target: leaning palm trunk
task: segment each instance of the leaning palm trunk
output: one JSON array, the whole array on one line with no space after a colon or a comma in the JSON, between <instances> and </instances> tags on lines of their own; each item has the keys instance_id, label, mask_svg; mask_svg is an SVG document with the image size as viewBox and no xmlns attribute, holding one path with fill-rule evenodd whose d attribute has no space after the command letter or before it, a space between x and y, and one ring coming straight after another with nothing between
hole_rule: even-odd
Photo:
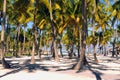
<instances>
[{"instance_id":1,"label":"leaning palm trunk","mask_svg":"<svg viewBox=\"0 0 120 80\"><path fill-rule=\"evenodd\" d=\"M3 15L2 28L1 37L0 50L1 56L2 64L4 68L10 68L10 65L6 62L4 57L5 49L4 35L5 29L5 25L6 11L6 0L4 0L3 11Z\"/></svg>"}]
</instances>

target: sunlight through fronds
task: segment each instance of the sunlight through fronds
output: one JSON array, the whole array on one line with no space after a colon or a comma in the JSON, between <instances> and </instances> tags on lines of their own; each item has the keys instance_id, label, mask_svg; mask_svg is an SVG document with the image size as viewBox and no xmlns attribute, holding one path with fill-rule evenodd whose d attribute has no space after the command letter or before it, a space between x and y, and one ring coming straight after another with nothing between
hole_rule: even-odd
<instances>
[{"instance_id":1,"label":"sunlight through fronds","mask_svg":"<svg viewBox=\"0 0 120 80\"><path fill-rule=\"evenodd\" d=\"M60 35L67 26L69 22L69 20L62 26L64 27L60 27L58 32L59 32Z\"/></svg>"},{"instance_id":2,"label":"sunlight through fronds","mask_svg":"<svg viewBox=\"0 0 120 80\"><path fill-rule=\"evenodd\" d=\"M21 23L23 23L25 19L25 17L23 13L21 13L21 15L18 21Z\"/></svg>"},{"instance_id":3,"label":"sunlight through fronds","mask_svg":"<svg viewBox=\"0 0 120 80\"><path fill-rule=\"evenodd\" d=\"M120 10L118 13L118 18L120 21Z\"/></svg>"},{"instance_id":4,"label":"sunlight through fronds","mask_svg":"<svg viewBox=\"0 0 120 80\"><path fill-rule=\"evenodd\" d=\"M30 0L31 3L34 3L36 1L34 0Z\"/></svg>"},{"instance_id":5,"label":"sunlight through fronds","mask_svg":"<svg viewBox=\"0 0 120 80\"><path fill-rule=\"evenodd\" d=\"M40 29L43 29L46 22L46 20L44 19L42 19L39 24L40 25L38 25Z\"/></svg>"},{"instance_id":6,"label":"sunlight through fronds","mask_svg":"<svg viewBox=\"0 0 120 80\"><path fill-rule=\"evenodd\" d=\"M117 13L116 9L112 12L112 16L115 16Z\"/></svg>"},{"instance_id":7,"label":"sunlight through fronds","mask_svg":"<svg viewBox=\"0 0 120 80\"><path fill-rule=\"evenodd\" d=\"M59 4L55 3L54 5L54 9L59 10L61 10L61 8Z\"/></svg>"}]
</instances>

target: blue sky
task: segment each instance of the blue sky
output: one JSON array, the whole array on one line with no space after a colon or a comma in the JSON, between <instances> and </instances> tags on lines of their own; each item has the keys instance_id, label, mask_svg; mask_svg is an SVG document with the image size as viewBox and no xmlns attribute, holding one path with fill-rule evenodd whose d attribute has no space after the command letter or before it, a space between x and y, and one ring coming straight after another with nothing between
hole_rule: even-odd
<instances>
[{"instance_id":1,"label":"blue sky","mask_svg":"<svg viewBox=\"0 0 120 80\"><path fill-rule=\"evenodd\" d=\"M27 24L28 28L32 28L33 22L30 22Z\"/></svg>"},{"instance_id":2,"label":"blue sky","mask_svg":"<svg viewBox=\"0 0 120 80\"><path fill-rule=\"evenodd\" d=\"M110 1L111 4L114 4L115 1L119 1L117 0L107 0ZM99 0L104 3L106 1L104 0Z\"/></svg>"}]
</instances>

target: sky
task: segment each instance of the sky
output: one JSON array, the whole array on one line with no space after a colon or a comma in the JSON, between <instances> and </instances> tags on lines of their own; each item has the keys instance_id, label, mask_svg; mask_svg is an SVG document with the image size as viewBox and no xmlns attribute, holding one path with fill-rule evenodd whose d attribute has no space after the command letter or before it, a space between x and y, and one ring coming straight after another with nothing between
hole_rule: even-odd
<instances>
[{"instance_id":1,"label":"sky","mask_svg":"<svg viewBox=\"0 0 120 80\"><path fill-rule=\"evenodd\" d=\"M110 1L111 4L114 4L115 1L117 1L117 0L108 0L108 1ZM99 0L104 3L105 2L105 0ZM107 1L107 0L106 1Z\"/></svg>"}]
</instances>

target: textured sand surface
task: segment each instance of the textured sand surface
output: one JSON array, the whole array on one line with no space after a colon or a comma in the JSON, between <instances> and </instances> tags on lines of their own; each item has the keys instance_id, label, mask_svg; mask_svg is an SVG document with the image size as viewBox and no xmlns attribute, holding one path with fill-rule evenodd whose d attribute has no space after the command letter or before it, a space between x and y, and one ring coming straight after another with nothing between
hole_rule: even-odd
<instances>
[{"instance_id":1,"label":"textured sand surface","mask_svg":"<svg viewBox=\"0 0 120 80\"><path fill-rule=\"evenodd\" d=\"M115 58L100 56L98 56L99 62L99 64L94 64L90 62L90 64L92 67L80 72L70 69L68 69L72 67L75 62L76 64L76 59L72 59L70 60L67 58L62 59L61 57L60 62L55 62L53 59L47 58L44 60L37 60L37 56L36 59L36 64L34 65L29 64L30 58L31 57L14 58L7 58L6 60L10 61L10 62L13 66L13 68L11 69L3 69L1 63L0 66L0 80L120 80L120 60L118 60ZM93 59L92 57L89 58Z\"/></svg>"}]
</instances>

